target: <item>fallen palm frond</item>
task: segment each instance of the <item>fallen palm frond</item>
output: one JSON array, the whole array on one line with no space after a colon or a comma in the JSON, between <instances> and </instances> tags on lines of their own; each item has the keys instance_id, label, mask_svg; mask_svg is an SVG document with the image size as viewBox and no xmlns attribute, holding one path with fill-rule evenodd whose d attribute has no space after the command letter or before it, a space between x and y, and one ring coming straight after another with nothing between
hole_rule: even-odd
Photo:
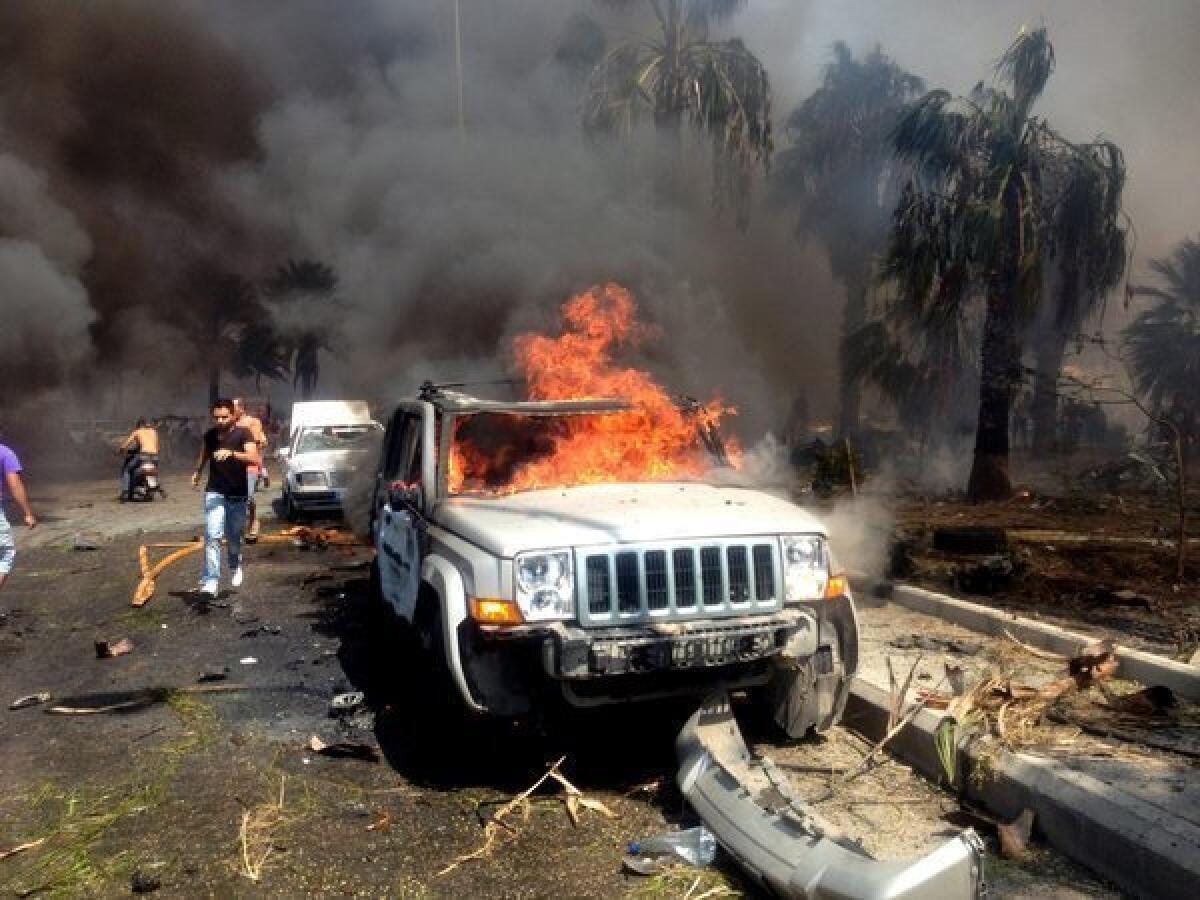
<instances>
[{"instance_id":1,"label":"fallen palm frond","mask_svg":"<svg viewBox=\"0 0 1200 900\"><path fill-rule=\"evenodd\" d=\"M278 797L242 814L239 830L241 873L254 883L260 881L264 867L274 851L273 834L284 821L286 775L281 775Z\"/></svg>"},{"instance_id":2,"label":"fallen palm frond","mask_svg":"<svg viewBox=\"0 0 1200 900\"><path fill-rule=\"evenodd\" d=\"M487 857L506 835L511 841L520 831L505 819L519 813L523 822L528 820L531 810L530 796L549 779L558 782L564 789L563 801L572 823L578 827L581 809L590 809L613 819L617 815L599 801L588 798L558 771L567 756L562 756L540 778L520 794L506 803L490 816L484 827L484 843L475 850L461 855L437 873L440 878L469 861Z\"/></svg>"},{"instance_id":3,"label":"fallen palm frond","mask_svg":"<svg viewBox=\"0 0 1200 900\"><path fill-rule=\"evenodd\" d=\"M944 695L935 690L920 693L928 706L947 709L947 713L936 731L935 743L943 771L953 784L957 774L957 752L962 739L980 733L993 735L1005 748L1014 749L1037 742L1041 723L1052 716L1052 709L1067 697L1097 686L1117 672L1118 664L1114 645L1107 640L1084 647L1074 657L1063 657L1033 650L1006 633L1006 637L1019 648L1039 657L1065 664L1066 674L1039 687L1022 683L1014 679L1011 669L1004 672L994 670L976 683L972 689L960 696Z\"/></svg>"}]
</instances>

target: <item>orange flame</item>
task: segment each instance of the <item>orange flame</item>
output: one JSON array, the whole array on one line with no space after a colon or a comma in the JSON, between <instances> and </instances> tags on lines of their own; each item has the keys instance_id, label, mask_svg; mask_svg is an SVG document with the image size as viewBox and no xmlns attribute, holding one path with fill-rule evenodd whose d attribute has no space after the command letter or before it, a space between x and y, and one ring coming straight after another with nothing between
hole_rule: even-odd
<instances>
[{"instance_id":1,"label":"orange flame","mask_svg":"<svg viewBox=\"0 0 1200 900\"><path fill-rule=\"evenodd\" d=\"M475 491L502 492L603 482L657 481L701 477L713 463L698 436L699 426L717 426L724 415L737 412L715 400L697 410L684 412L646 371L616 365L614 352L636 345L654 333L636 321L636 305L629 291L612 282L571 297L562 308L563 333L556 337L528 333L515 338L513 349L516 365L525 378L529 400L620 398L631 402L631 411L610 414L565 416L536 420L531 417L504 416L511 428L522 430L519 439L475 439L469 419L461 425L450 454L449 492ZM727 441L727 453L736 463L741 450Z\"/></svg>"}]
</instances>

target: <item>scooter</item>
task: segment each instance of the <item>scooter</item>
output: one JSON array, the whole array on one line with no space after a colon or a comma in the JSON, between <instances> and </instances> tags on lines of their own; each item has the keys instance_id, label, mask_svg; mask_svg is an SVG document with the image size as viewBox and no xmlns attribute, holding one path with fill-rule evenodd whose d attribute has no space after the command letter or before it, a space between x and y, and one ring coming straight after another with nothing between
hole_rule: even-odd
<instances>
[{"instance_id":1,"label":"scooter","mask_svg":"<svg viewBox=\"0 0 1200 900\"><path fill-rule=\"evenodd\" d=\"M167 499L167 494L161 485L157 461L151 459L141 458L135 461L130 477L130 484L128 492L122 496L122 500L152 502L156 493L163 499Z\"/></svg>"}]
</instances>

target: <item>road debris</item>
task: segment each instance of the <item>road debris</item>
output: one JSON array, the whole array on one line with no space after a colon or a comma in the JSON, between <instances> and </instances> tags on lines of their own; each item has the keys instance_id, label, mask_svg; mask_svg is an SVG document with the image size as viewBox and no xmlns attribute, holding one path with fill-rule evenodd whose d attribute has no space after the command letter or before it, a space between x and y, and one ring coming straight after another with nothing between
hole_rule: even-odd
<instances>
[{"instance_id":1,"label":"road debris","mask_svg":"<svg viewBox=\"0 0 1200 900\"><path fill-rule=\"evenodd\" d=\"M244 810L240 822L238 840L240 851L240 873L256 884L261 878L264 867L275 850L273 834L284 821L286 775L281 775L278 797L260 805L252 810Z\"/></svg>"},{"instance_id":2,"label":"road debris","mask_svg":"<svg viewBox=\"0 0 1200 900\"><path fill-rule=\"evenodd\" d=\"M37 847L45 842L47 838L43 837L36 840L17 845L6 850L0 851L0 861Z\"/></svg>"},{"instance_id":3,"label":"road debris","mask_svg":"<svg viewBox=\"0 0 1200 900\"><path fill-rule=\"evenodd\" d=\"M1027 855L1035 815L1033 811L1026 807L1012 823L1000 823L997 828L1001 853L1007 859L1019 860Z\"/></svg>"},{"instance_id":4,"label":"road debris","mask_svg":"<svg viewBox=\"0 0 1200 900\"><path fill-rule=\"evenodd\" d=\"M134 650L135 646L131 640L127 638L123 638L115 641L103 640L94 640L94 646L97 658L101 659L117 657L131 653Z\"/></svg>"},{"instance_id":5,"label":"road debris","mask_svg":"<svg viewBox=\"0 0 1200 900\"><path fill-rule=\"evenodd\" d=\"M682 862L694 867L706 867L714 861L717 847L716 840L712 833L704 826L695 826L688 829L670 832L639 841L631 842L628 848L629 855L626 859L626 867L638 874L654 874L661 870L662 865L649 866L643 865L650 860L673 863Z\"/></svg>"},{"instance_id":6,"label":"road debris","mask_svg":"<svg viewBox=\"0 0 1200 900\"><path fill-rule=\"evenodd\" d=\"M252 656L248 656L240 659L239 662L240 664L245 666L254 665L258 663L258 659Z\"/></svg>"},{"instance_id":7,"label":"road debris","mask_svg":"<svg viewBox=\"0 0 1200 900\"><path fill-rule=\"evenodd\" d=\"M390 833L392 822L391 813L386 811L376 820L365 827L368 832Z\"/></svg>"},{"instance_id":8,"label":"road debris","mask_svg":"<svg viewBox=\"0 0 1200 900\"><path fill-rule=\"evenodd\" d=\"M358 691L337 694L330 700L330 716L340 716L351 712L362 706L365 701L365 693Z\"/></svg>"},{"instance_id":9,"label":"road debris","mask_svg":"<svg viewBox=\"0 0 1200 900\"><path fill-rule=\"evenodd\" d=\"M44 710L49 714L66 715L83 715L130 712L167 702L175 695L227 692L245 690L245 684L196 684L177 688L160 686L123 691L93 693L60 698L56 704Z\"/></svg>"},{"instance_id":10,"label":"road debris","mask_svg":"<svg viewBox=\"0 0 1200 900\"><path fill-rule=\"evenodd\" d=\"M910 860L878 861L850 842L795 793L787 776L765 757L751 755L738 728L726 695L720 693L708 699L687 722L676 741L680 763L677 778L681 793L733 859L766 891L785 898L910 898L914 900L983 897L983 844L969 828L925 856Z\"/></svg>"},{"instance_id":11,"label":"road debris","mask_svg":"<svg viewBox=\"0 0 1200 900\"><path fill-rule=\"evenodd\" d=\"M513 839L520 831L505 819L519 813L523 821L527 821L531 811L530 798L539 787L551 780L558 782L566 791L563 800L573 823L578 825L579 809L584 808L593 810L613 819L617 815L600 802L586 797L560 773L559 769L566 760L566 756L562 756L533 784L489 816L484 827L484 843L477 849L459 856L437 873L438 878L444 876L470 861L487 857L503 838Z\"/></svg>"},{"instance_id":12,"label":"road debris","mask_svg":"<svg viewBox=\"0 0 1200 900\"><path fill-rule=\"evenodd\" d=\"M889 646L899 649L918 650L937 653L942 652L970 656L977 655L982 648L982 643L955 639L940 638L919 634L902 635L889 641Z\"/></svg>"},{"instance_id":13,"label":"road debris","mask_svg":"<svg viewBox=\"0 0 1200 900\"><path fill-rule=\"evenodd\" d=\"M19 697L12 701L9 706L9 710L18 710L42 704L50 701L52 695L48 692L40 692Z\"/></svg>"},{"instance_id":14,"label":"road debris","mask_svg":"<svg viewBox=\"0 0 1200 900\"><path fill-rule=\"evenodd\" d=\"M95 540L89 537L85 537L81 532L76 532L73 539L72 550L76 552L85 552L97 550L98 546Z\"/></svg>"},{"instance_id":15,"label":"road debris","mask_svg":"<svg viewBox=\"0 0 1200 900\"><path fill-rule=\"evenodd\" d=\"M149 547L145 545L140 546L138 553L141 578L134 592L131 603L135 607L141 607L153 597L156 589L156 579L170 566L181 559L203 549L203 541L196 541L184 545L173 551L153 566L149 564ZM152 545L158 547L172 545Z\"/></svg>"},{"instance_id":16,"label":"road debris","mask_svg":"<svg viewBox=\"0 0 1200 900\"><path fill-rule=\"evenodd\" d=\"M353 758L371 762L378 762L381 758L378 748L370 744L353 741L339 741L328 743L317 735L312 735L306 748L315 753L332 758Z\"/></svg>"},{"instance_id":17,"label":"road debris","mask_svg":"<svg viewBox=\"0 0 1200 900\"><path fill-rule=\"evenodd\" d=\"M146 873L139 869L134 871L131 877L131 891L136 894L140 894L151 893L161 888L162 884L161 880L158 876Z\"/></svg>"}]
</instances>

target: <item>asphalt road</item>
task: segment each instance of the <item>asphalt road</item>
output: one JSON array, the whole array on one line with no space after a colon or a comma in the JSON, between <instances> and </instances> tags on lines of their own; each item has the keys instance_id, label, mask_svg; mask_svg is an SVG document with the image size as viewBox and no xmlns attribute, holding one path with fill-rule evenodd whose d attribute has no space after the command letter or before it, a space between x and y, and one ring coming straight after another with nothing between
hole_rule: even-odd
<instances>
[{"instance_id":1,"label":"asphalt road","mask_svg":"<svg viewBox=\"0 0 1200 900\"><path fill-rule=\"evenodd\" d=\"M620 873L625 844L688 820L674 786L674 734L691 709L681 704L574 714L556 709L537 722L481 722L463 717L420 667L410 641L374 615L366 598L366 549L309 550L287 544L261 544L248 552L245 586L204 605L192 590L200 568L194 556L162 576L155 596L142 610L130 607L140 543L190 539L199 529L199 500L182 477L167 476L168 502L122 506L107 479L33 485L44 526L19 535L18 568L0 600L0 850L42 838L43 843L0 862L0 888L74 896L128 894L134 874L160 883L164 896L578 896L722 894L750 891L727 859L705 873L675 873L648 880ZM891 760L836 794L821 810L862 833L869 849L882 856L914 853L962 823L955 801ZM746 715L747 738L794 772L805 792L829 783L819 766L847 767L866 750L862 741L841 728L822 741L781 742L758 717ZM1097 896L1105 888L1048 851L1036 851L1027 864L990 863L992 893L999 896ZM585 809L576 828L556 786L538 792L526 816L514 816L491 852L439 876L447 864L485 845L485 825L500 807L564 755L563 773L588 796L606 804L615 819ZM5 708L16 697L46 690L61 704L96 704L98 692L120 701L146 688L163 688L142 707L118 713L71 716ZM326 757L308 749L311 737L377 747L379 761ZM362 711L348 718L330 717L331 698L351 689L365 693ZM93 642L130 638L134 651L114 659L97 659ZM242 689L202 694L180 692L206 675ZM95 550L74 550L77 534Z\"/></svg>"}]
</instances>

